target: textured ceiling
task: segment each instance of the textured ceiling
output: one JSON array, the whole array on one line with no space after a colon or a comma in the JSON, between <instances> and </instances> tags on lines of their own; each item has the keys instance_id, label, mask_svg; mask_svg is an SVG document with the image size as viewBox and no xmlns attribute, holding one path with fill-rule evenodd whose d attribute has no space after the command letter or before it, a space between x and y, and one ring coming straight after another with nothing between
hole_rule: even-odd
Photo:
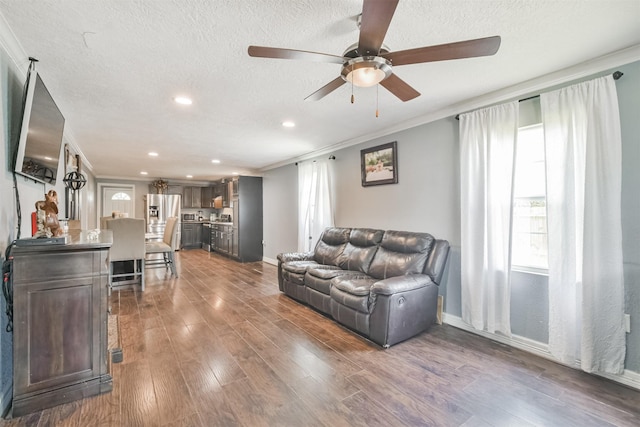
<instances>
[{"instance_id":1,"label":"textured ceiling","mask_svg":"<svg viewBox=\"0 0 640 427\"><path fill-rule=\"evenodd\" d=\"M148 171L148 178L184 179L189 173L202 182L235 172L249 173L337 144L380 133L403 122L441 110L450 105L535 78L640 43L640 1L444 0L400 0L384 42L393 51L496 35L502 36L502 44L496 56L395 67L394 72L423 95L404 104L381 87L379 94L380 118L375 118L376 88L355 88L355 104L350 104L351 86L345 85L321 100L307 103L303 99L339 75L340 65L322 63L248 57L249 44L306 50L339 55L359 38L356 17L362 10L362 0L223 0L199 1L175 0L135 1L109 0L0 0L0 11L27 56L39 58L37 68L67 121L66 128L99 177L140 178L140 170ZM172 101L178 94L193 97L193 106L180 106ZM281 127L283 120L293 120L297 126L290 129ZM26 71L29 62L25 56L20 66ZM149 158L148 151L158 151L159 157ZM215 158L222 160L218 166L210 162Z\"/></svg>"}]
</instances>

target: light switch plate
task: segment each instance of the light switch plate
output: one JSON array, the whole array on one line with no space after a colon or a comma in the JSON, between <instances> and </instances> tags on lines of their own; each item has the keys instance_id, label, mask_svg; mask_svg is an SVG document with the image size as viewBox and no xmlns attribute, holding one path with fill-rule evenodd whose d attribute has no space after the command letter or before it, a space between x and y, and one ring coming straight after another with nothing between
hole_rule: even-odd
<instances>
[{"instance_id":1,"label":"light switch plate","mask_svg":"<svg viewBox=\"0 0 640 427\"><path fill-rule=\"evenodd\" d=\"M628 333L632 332L631 331L631 323L630 314L626 314L624 315L625 323L625 331Z\"/></svg>"}]
</instances>

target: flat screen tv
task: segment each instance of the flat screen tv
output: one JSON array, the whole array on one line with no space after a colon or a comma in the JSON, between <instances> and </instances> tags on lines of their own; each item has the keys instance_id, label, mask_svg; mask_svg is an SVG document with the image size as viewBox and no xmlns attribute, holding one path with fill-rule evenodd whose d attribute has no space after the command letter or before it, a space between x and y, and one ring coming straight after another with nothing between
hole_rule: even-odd
<instances>
[{"instance_id":1,"label":"flat screen tv","mask_svg":"<svg viewBox=\"0 0 640 427\"><path fill-rule=\"evenodd\" d=\"M33 67L29 73L26 85L22 122L14 168L15 172L39 182L55 185L59 166L65 119L35 69Z\"/></svg>"}]
</instances>

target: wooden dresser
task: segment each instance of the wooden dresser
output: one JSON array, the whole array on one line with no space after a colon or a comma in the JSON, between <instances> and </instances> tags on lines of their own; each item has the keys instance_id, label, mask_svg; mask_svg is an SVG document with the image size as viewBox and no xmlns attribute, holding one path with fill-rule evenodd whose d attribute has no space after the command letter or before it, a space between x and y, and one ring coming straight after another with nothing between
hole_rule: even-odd
<instances>
[{"instance_id":1,"label":"wooden dresser","mask_svg":"<svg viewBox=\"0 0 640 427\"><path fill-rule=\"evenodd\" d=\"M13 365L14 380L12 413L14 417L112 390L112 378L108 370L107 337L108 283L107 259L112 240L110 231L102 232L93 240L86 231L77 231L70 234L67 244L37 245L16 245L11 252L13 259L13 303L14 321L13 340L14 344Z\"/></svg>"}]
</instances>

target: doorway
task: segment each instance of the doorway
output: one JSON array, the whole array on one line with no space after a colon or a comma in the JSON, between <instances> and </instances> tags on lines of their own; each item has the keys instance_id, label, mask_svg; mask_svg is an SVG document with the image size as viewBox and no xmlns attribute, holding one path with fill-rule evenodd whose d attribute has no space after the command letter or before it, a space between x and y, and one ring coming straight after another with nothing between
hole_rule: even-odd
<instances>
[{"instance_id":1,"label":"doorway","mask_svg":"<svg viewBox=\"0 0 640 427\"><path fill-rule=\"evenodd\" d=\"M132 218L135 218L135 188L133 185L113 184L101 184L98 184L99 199L98 220L99 224L100 217L111 216L113 212L118 212Z\"/></svg>"}]
</instances>

